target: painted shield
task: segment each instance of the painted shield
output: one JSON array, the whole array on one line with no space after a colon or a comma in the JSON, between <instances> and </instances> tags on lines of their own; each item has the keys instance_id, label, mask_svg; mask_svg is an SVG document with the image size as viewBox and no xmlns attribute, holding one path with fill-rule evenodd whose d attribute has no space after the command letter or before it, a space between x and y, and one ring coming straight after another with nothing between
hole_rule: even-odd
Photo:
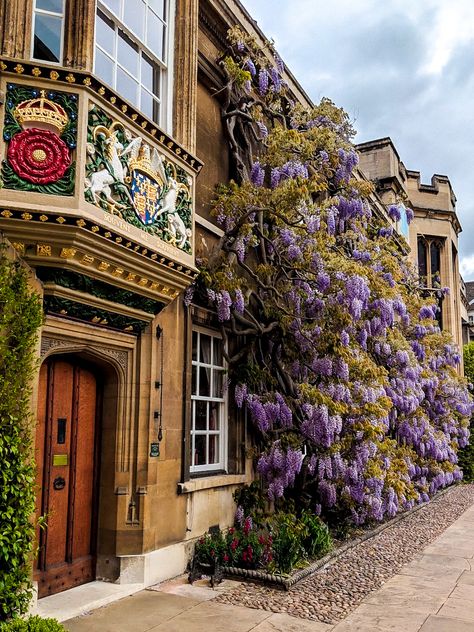
<instances>
[{"instance_id":1,"label":"painted shield","mask_svg":"<svg viewBox=\"0 0 474 632\"><path fill-rule=\"evenodd\" d=\"M140 221L145 225L149 225L155 222L161 207L161 202L164 188L161 180L153 178L147 173L135 168L132 172L131 195L135 211Z\"/></svg>"}]
</instances>

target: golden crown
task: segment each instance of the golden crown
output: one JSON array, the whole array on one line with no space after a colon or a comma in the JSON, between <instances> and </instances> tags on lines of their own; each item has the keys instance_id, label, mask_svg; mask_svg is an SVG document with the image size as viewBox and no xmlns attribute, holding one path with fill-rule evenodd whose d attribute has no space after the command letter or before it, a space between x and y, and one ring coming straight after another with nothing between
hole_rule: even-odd
<instances>
[{"instance_id":1,"label":"golden crown","mask_svg":"<svg viewBox=\"0 0 474 632\"><path fill-rule=\"evenodd\" d=\"M45 128L55 128L61 136L69 120L65 110L61 106L46 98L45 91L41 90L40 96L20 103L15 109L14 115L18 122L24 127L28 127L30 123L39 123Z\"/></svg>"}]
</instances>

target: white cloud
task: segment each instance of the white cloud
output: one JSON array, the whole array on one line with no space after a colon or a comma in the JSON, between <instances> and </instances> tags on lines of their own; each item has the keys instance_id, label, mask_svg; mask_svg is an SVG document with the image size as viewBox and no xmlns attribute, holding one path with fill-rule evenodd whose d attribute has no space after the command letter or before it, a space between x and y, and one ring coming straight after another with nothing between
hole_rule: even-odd
<instances>
[{"instance_id":1,"label":"white cloud","mask_svg":"<svg viewBox=\"0 0 474 632\"><path fill-rule=\"evenodd\" d=\"M474 182L471 157L474 140L474 2L470 0L334 0L327 2L307 0L242 0L267 36L274 38L281 55L308 94L316 101L325 95L346 109L355 122L358 131L357 142L387 136L391 136L407 168L421 171L423 182L429 182L433 172L449 175L457 197L457 208L463 231L460 237L460 255L466 266L474 255ZM464 274L473 275L469 267Z\"/></svg>"},{"instance_id":2,"label":"white cloud","mask_svg":"<svg viewBox=\"0 0 474 632\"><path fill-rule=\"evenodd\" d=\"M460 271L463 278L466 281L474 280L474 255L469 255L460 259Z\"/></svg>"}]
</instances>

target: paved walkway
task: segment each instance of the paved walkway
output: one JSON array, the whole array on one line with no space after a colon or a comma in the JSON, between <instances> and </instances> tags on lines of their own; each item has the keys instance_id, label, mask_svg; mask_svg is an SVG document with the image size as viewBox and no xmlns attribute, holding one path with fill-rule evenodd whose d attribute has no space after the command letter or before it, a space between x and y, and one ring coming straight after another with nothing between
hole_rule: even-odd
<instances>
[{"instance_id":1,"label":"paved walkway","mask_svg":"<svg viewBox=\"0 0 474 632\"><path fill-rule=\"evenodd\" d=\"M215 602L214 598L233 585L230 581L215 591L200 585L188 586L183 579L169 582L153 590L143 591L89 614L66 622L65 627L71 632L284 632L474 632L474 506L472 506L429 546L380 589L368 595L361 604L343 621L333 625L296 618L283 613L275 613Z\"/></svg>"}]
</instances>

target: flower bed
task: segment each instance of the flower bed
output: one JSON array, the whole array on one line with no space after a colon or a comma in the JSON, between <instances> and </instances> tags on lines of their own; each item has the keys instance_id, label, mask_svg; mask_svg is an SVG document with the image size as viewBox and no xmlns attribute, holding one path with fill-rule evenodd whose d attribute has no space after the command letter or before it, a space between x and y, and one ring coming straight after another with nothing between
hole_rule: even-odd
<instances>
[{"instance_id":1,"label":"flower bed","mask_svg":"<svg viewBox=\"0 0 474 632\"><path fill-rule=\"evenodd\" d=\"M203 569L210 568L212 575L218 567L221 573L256 578L269 582L280 584L288 583L294 569L302 570L316 558L322 557L332 549L333 543L327 526L317 516L306 510L297 515L280 511L264 518L260 517L257 523L251 516L244 517L240 506L236 515L236 525L226 532L221 531L204 536L196 544L193 568L197 565Z\"/></svg>"}]
</instances>

